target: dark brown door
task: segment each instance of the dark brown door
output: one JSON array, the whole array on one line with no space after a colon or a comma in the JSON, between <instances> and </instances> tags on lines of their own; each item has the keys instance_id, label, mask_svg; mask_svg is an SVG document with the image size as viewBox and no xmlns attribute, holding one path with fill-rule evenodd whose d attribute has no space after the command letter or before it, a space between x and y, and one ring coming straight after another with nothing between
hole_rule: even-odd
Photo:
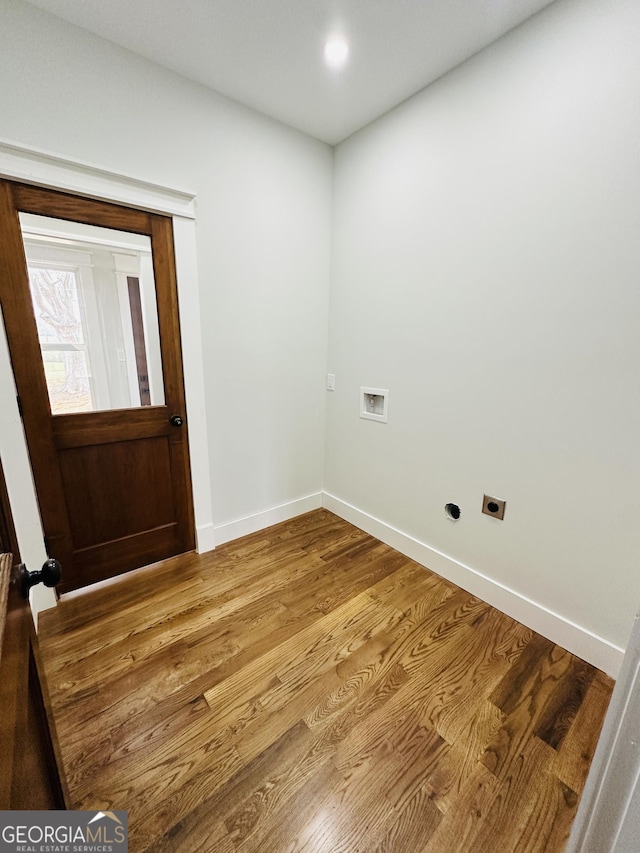
<instances>
[{"instance_id":1,"label":"dark brown door","mask_svg":"<svg viewBox=\"0 0 640 853\"><path fill-rule=\"evenodd\" d=\"M171 220L163 216L10 182L0 182L0 297L48 551L64 565L61 593L194 548L195 543L176 284Z\"/></svg>"},{"instance_id":2,"label":"dark brown door","mask_svg":"<svg viewBox=\"0 0 640 853\"><path fill-rule=\"evenodd\" d=\"M37 663L38 652L33 620L28 601L20 595L12 553L17 555L17 546L0 466L0 756L0 809L61 809L65 807L62 784L58 769L44 698L46 690L42 690Z\"/></svg>"}]
</instances>

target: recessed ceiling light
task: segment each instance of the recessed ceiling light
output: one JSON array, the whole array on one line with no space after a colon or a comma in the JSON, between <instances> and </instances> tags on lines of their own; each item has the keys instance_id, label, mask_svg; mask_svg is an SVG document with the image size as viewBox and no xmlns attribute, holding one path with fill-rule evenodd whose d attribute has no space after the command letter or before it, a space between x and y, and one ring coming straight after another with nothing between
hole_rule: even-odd
<instances>
[{"instance_id":1,"label":"recessed ceiling light","mask_svg":"<svg viewBox=\"0 0 640 853\"><path fill-rule=\"evenodd\" d=\"M324 48L324 54L325 60L329 66L336 68L345 64L349 54L349 45L343 38L335 37L327 41Z\"/></svg>"}]
</instances>

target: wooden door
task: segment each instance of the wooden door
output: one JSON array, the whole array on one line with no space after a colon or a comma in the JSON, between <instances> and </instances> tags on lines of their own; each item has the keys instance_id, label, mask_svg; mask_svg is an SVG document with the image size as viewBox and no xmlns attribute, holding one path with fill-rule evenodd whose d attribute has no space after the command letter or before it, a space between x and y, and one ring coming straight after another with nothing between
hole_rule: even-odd
<instances>
[{"instance_id":1,"label":"wooden door","mask_svg":"<svg viewBox=\"0 0 640 853\"><path fill-rule=\"evenodd\" d=\"M194 548L195 541L180 339L171 219L163 216L10 182L0 182L0 298L48 552L65 566L61 593ZM147 317L142 323L140 291L145 286Z\"/></svg>"},{"instance_id":2,"label":"wooden door","mask_svg":"<svg viewBox=\"0 0 640 853\"><path fill-rule=\"evenodd\" d=\"M65 807L62 782L55 755L54 743L45 706L46 686L41 685L38 648L29 602L20 594L13 552L17 557L17 545L2 473L0 466L0 756L0 809L61 809Z\"/></svg>"},{"instance_id":3,"label":"wooden door","mask_svg":"<svg viewBox=\"0 0 640 853\"><path fill-rule=\"evenodd\" d=\"M37 642L32 616L28 602L21 597L17 580L10 581L12 554L0 554L0 578L5 577L5 600L0 603L4 611L3 636L0 651L0 750L2 757L0 764L0 809L65 809L62 783L58 770L44 697L46 693L40 679Z\"/></svg>"}]
</instances>

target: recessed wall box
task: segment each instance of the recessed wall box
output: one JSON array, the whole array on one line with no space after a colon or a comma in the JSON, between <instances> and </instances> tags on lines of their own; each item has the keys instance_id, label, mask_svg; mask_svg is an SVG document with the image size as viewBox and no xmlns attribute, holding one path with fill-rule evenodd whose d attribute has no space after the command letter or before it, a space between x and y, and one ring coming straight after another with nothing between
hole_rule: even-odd
<instances>
[{"instance_id":1,"label":"recessed wall box","mask_svg":"<svg viewBox=\"0 0 640 853\"><path fill-rule=\"evenodd\" d=\"M483 499L482 512L499 520L503 520L506 506L506 501L501 499L484 495Z\"/></svg>"},{"instance_id":2,"label":"recessed wall box","mask_svg":"<svg viewBox=\"0 0 640 853\"><path fill-rule=\"evenodd\" d=\"M360 417L386 423L388 418L388 405L389 393L388 389L383 389L367 387L360 387Z\"/></svg>"}]
</instances>

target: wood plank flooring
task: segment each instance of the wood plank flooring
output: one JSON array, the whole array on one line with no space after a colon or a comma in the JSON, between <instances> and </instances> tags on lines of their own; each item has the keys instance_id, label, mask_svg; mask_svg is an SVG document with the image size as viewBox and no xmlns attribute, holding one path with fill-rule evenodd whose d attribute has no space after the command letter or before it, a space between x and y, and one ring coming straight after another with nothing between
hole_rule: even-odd
<instances>
[{"instance_id":1,"label":"wood plank flooring","mask_svg":"<svg viewBox=\"0 0 640 853\"><path fill-rule=\"evenodd\" d=\"M188 555L64 597L57 608L41 617L40 644L73 808L128 809L131 851L238 853L553 853L565 845L614 683L601 672L323 509L199 555Z\"/></svg>"}]
</instances>

